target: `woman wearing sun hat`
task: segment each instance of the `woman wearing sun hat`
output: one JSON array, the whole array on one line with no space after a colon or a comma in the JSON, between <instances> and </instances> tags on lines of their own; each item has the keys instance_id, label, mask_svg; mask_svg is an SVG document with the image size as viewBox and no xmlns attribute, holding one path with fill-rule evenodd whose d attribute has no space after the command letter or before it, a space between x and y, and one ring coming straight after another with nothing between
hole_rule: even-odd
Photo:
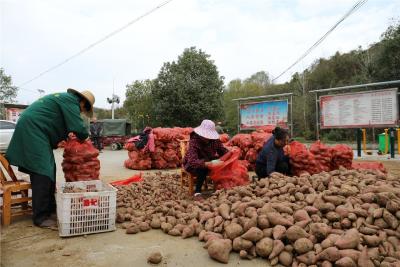
<instances>
[{"instance_id":1,"label":"woman wearing sun hat","mask_svg":"<svg viewBox=\"0 0 400 267\"><path fill-rule=\"evenodd\" d=\"M200 126L196 127L190 136L189 147L187 152L183 160L185 170L196 176L196 186L194 198L198 200L202 200L201 193L201 189L208 173L208 166L210 166L212 160L218 159L229 151L224 147L219 139L219 135L216 130L214 122L210 120L203 120Z\"/></svg>"},{"instance_id":2,"label":"woman wearing sun hat","mask_svg":"<svg viewBox=\"0 0 400 267\"><path fill-rule=\"evenodd\" d=\"M93 94L89 91L84 91L80 92L73 89L68 89L67 92L50 94L39 99L30 105L21 115L18 121L9 146L6 153L6 157L11 165L18 166L21 172L29 173L32 187L32 198L33 220L34 224L41 227L51 227L56 226L56 221L49 216L56 211L56 205L54 195L55 189L56 169L54 157L52 150L57 148L57 144L69 136L75 136L82 141L88 138L88 130L85 125L81 116L81 112L87 114L90 118L93 113L93 105L95 101Z\"/></svg>"}]
</instances>

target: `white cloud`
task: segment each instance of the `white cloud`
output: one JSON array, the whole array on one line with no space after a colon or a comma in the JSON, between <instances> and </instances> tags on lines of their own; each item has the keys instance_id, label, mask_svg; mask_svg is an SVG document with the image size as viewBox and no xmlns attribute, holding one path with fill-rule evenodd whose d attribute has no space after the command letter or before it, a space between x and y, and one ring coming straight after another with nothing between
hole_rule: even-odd
<instances>
[{"instance_id":1,"label":"white cloud","mask_svg":"<svg viewBox=\"0 0 400 267\"><path fill-rule=\"evenodd\" d=\"M138 79L154 79L164 62L176 60L186 47L195 46L210 54L221 74L226 77L226 82L236 78L243 79L260 70L266 70L275 77L293 62L340 18L356 2L351 0L324 1L320 0L272 0L268 1L260 0L245 1L241 0L175 0L164 7L61 67L26 85L29 90L44 89L47 93L64 90L69 87L81 89L90 88L97 96L96 106L108 107L105 100L112 93L113 81L116 93L123 97L126 84ZM123 25L161 3L161 0L121 0L117 1L105 0L18 0L3 0L1 4L1 31L0 66L5 68L6 73L12 75L15 84L19 84L67 58L101 37ZM400 7L400 2L387 0L371 0L345 21L312 53L279 80L281 82L288 80L295 71L300 71L309 66L317 58L331 56L337 51L345 52L357 48L360 44L364 47L379 40L380 34L389 26L390 18L398 16L396 12ZM21 90L18 99L22 102L32 102L38 95L29 91Z\"/></svg>"}]
</instances>

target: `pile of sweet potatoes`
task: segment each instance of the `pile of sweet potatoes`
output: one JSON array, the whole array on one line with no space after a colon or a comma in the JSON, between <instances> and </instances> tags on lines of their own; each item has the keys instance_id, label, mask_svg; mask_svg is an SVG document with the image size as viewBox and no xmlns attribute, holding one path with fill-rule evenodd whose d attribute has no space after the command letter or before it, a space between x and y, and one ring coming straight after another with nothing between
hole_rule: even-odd
<instances>
[{"instance_id":1,"label":"pile of sweet potatoes","mask_svg":"<svg viewBox=\"0 0 400 267\"><path fill-rule=\"evenodd\" d=\"M185 198L185 192L180 190L179 182L176 176L159 174L144 178L144 182L119 188L117 207L117 219L128 234L155 229L160 229L170 235L185 238L197 236L200 241L204 241L210 257L222 263L228 263L230 252L237 252L244 260L259 257L265 258L271 265L296 266L400 266L400 181L397 177L374 170L349 170L341 169L314 175L305 174L299 177L288 177L274 172L271 177L248 185L227 190L219 190L203 202L194 202Z\"/></svg>"}]
</instances>

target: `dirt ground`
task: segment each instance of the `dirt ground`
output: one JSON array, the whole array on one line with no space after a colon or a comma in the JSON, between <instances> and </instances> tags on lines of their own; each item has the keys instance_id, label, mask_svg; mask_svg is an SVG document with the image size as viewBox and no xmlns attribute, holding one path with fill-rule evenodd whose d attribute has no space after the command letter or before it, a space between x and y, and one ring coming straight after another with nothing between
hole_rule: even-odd
<instances>
[{"instance_id":1,"label":"dirt ground","mask_svg":"<svg viewBox=\"0 0 400 267\"><path fill-rule=\"evenodd\" d=\"M1 266L96 266L149 266L146 261L149 254L154 251L160 251L165 258L160 266L218 266L222 265L208 258L207 250L201 247L205 244L200 242L196 238L184 239L167 235L158 230L154 230L134 235L127 235L123 229L118 229L113 232L94 234L85 236L65 238L59 237L57 231L42 229L33 226L30 217L22 217L13 221L12 225L1 228L1 245L0 258ZM127 152L123 150L119 151L104 150L100 155L101 165L101 171L100 178L104 181L108 182L130 177L139 172L123 168L123 162L127 157ZM237 253L232 253L230 257L229 266L268 266L265 260L259 258L251 261L240 259ZM400 178L400 160L381 160L388 170ZM63 174L60 166L62 159L62 150L56 150L55 154L57 163L57 182L63 181ZM175 173L178 170L170 170Z\"/></svg>"}]
</instances>

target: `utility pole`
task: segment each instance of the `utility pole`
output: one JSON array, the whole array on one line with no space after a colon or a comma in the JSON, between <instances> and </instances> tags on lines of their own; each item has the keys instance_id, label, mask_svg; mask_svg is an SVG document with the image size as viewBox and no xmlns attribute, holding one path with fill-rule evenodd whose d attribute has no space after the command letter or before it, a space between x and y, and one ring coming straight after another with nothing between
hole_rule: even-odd
<instances>
[{"instance_id":1,"label":"utility pole","mask_svg":"<svg viewBox=\"0 0 400 267\"><path fill-rule=\"evenodd\" d=\"M107 102L113 106L111 106L112 112L112 119L114 119L114 103L120 104L120 100L119 96L115 95L114 92L114 85L115 77L113 80L113 89L112 96L111 98L107 98Z\"/></svg>"},{"instance_id":2,"label":"utility pole","mask_svg":"<svg viewBox=\"0 0 400 267\"><path fill-rule=\"evenodd\" d=\"M112 119L114 119L114 103L120 104L120 100L119 96L115 95L114 92L114 81L113 84L113 91L112 96L111 98L107 98L107 102L113 106L111 106L112 112Z\"/></svg>"}]
</instances>

